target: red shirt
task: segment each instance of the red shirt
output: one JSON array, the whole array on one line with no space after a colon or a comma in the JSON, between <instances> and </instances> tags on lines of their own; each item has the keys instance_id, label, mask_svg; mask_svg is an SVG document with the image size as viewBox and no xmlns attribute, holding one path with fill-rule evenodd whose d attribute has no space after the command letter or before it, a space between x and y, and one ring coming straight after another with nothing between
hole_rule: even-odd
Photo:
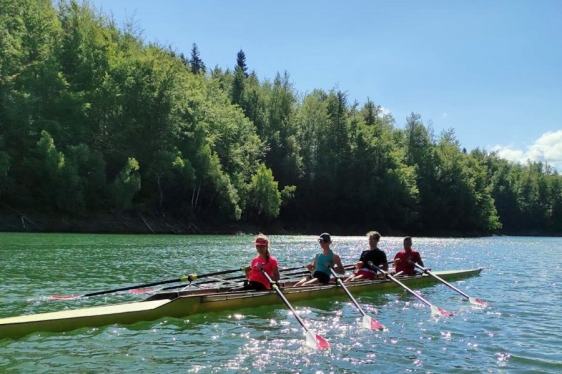
<instances>
[{"instance_id":1,"label":"red shirt","mask_svg":"<svg viewBox=\"0 0 562 374\"><path fill-rule=\"evenodd\" d=\"M395 269L396 273L403 271L403 275L415 275L415 266L409 263L409 260L413 261L421 265L421 257L418 251L412 249L408 254L405 250L400 251L395 255L394 259L400 259L400 261L395 262Z\"/></svg>"},{"instance_id":2,"label":"red shirt","mask_svg":"<svg viewBox=\"0 0 562 374\"><path fill-rule=\"evenodd\" d=\"M262 283L267 289L271 289L271 285L265 276L260 272L260 267L263 267L263 269L273 280L274 274L274 269L278 267L278 262L275 257L270 255L268 262L266 264L266 259L259 256L256 257L252 260L250 273L248 275L248 280Z\"/></svg>"}]
</instances>

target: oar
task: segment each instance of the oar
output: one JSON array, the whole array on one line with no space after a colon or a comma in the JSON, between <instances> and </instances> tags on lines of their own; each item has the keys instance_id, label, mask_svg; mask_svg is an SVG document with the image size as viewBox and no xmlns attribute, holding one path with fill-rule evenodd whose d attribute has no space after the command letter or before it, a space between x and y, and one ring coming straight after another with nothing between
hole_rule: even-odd
<instances>
[{"instance_id":1,"label":"oar","mask_svg":"<svg viewBox=\"0 0 562 374\"><path fill-rule=\"evenodd\" d=\"M363 316L362 323L362 327L373 330L383 330L386 328L382 324L375 319L371 317L366 314L358 303L344 284L340 277L336 274L332 267L330 267L330 271L335 278L337 282L342 288Z\"/></svg>"},{"instance_id":2,"label":"oar","mask_svg":"<svg viewBox=\"0 0 562 374\"><path fill-rule=\"evenodd\" d=\"M460 294L468 299L471 304L473 304L486 307L487 303L479 299L476 299L468 295L459 289L449 283L443 279L433 273L428 269L412 261L409 262L414 265L418 268L441 282Z\"/></svg>"},{"instance_id":3,"label":"oar","mask_svg":"<svg viewBox=\"0 0 562 374\"><path fill-rule=\"evenodd\" d=\"M153 288L133 289L128 292L136 294L141 294L168 290L177 289L182 289L191 285L198 286L207 284L220 283L222 282L227 283L232 283L232 281L247 279L245 275L240 275L242 276L238 276L223 278L212 278L206 281L194 283L185 283L177 285L160 288ZM300 275L310 272L307 270L304 270L296 272L283 274L287 276Z\"/></svg>"},{"instance_id":4,"label":"oar","mask_svg":"<svg viewBox=\"0 0 562 374\"><path fill-rule=\"evenodd\" d=\"M186 287L190 285L191 281L188 283L156 289L150 289L146 288L138 289L132 289L129 291L136 294L147 293L156 291L160 291ZM245 279L246 277L244 274L239 276L229 277L222 279L226 281ZM290 268L280 269L280 273L291 271L304 268L306 266L299 266ZM221 281L217 279L212 279L214 280L205 281L197 283L197 285L207 284L214 283L218 283ZM306 273L309 271L304 269L303 271L292 273L286 275L294 275Z\"/></svg>"},{"instance_id":5,"label":"oar","mask_svg":"<svg viewBox=\"0 0 562 374\"><path fill-rule=\"evenodd\" d=\"M142 288L172 283L187 281L191 282L197 279L207 277L232 273L246 269L243 267L240 268L216 272L198 275L196 274L192 274L173 279L165 280L157 282L149 283L114 289L94 292L80 295L73 295L67 296L53 295L49 297L52 299L72 299L84 297L88 297L95 296L129 290L138 288Z\"/></svg>"},{"instance_id":6,"label":"oar","mask_svg":"<svg viewBox=\"0 0 562 374\"><path fill-rule=\"evenodd\" d=\"M301 318L296 312L292 306L283 294L277 285L266 272L262 269L260 269L262 273L270 283L272 288L276 291L277 294L283 301L293 314L305 331L307 345L312 348L320 350L324 349L328 349L330 346L328 342L320 335L307 328L304 322Z\"/></svg>"},{"instance_id":7,"label":"oar","mask_svg":"<svg viewBox=\"0 0 562 374\"><path fill-rule=\"evenodd\" d=\"M425 304L431 309L432 314L440 314L444 316L451 316L454 314L432 304L424 298L409 288L401 282L387 272L381 269L377 266L371 261L369 261L368 264L371 268L379 271L392 281L399 285L407 291L416 297Z\"/></svg>"},{"instance_id":8,"label":"oar","mask_svg":"<svg viewBox=\"0 0 562 374\"><path fill-rule=\"evenodd\" d=\"M155 289L150 289L146 288L142 289L133 289L129 291L136 294L148 293L159 291L169 290L179 288L184 288L190 285L192 283L185 283L183 284ZM280 273L286 276L292 276L305 274L310 272L307 270L303 270L295 272L289 273L284 273L287 272L302 269L307 266L300 266L296 267L280 269ZM224 278L225 281L245 279L246 277L244 274L239 276L231 277ZM218 283L221 281L215 280L205 281L196 283L196 285L200 285L214 283ZM344 266L344 269L351 269L354 265L350 264Z\"/></svg>"},{"instance_id":9,"label":"oar","mask_svg":"<svg viewBox=\"0 0 562 374\"><path fill-rule=\"evenodd\" d=\"M291 277L306 274L311 272L309 270L305 270L293 271L299 269L306 268L307 265L294 268L279 269L280 273L285 277ZM200 285L214 283L218 283L221 281L217 277L216 280L212 280L195 283L194 285ZM167 290L177 288L182 288L187 286L190 284L182 284L182 285L166 287L158 290ZM246 276L238 276L234 277L223 278L223 280L233 280L246 278ZM351 269L356 265L349 264L342 267L347 270ZM284 273L288 271L292 271L293 272Z\"/></svg>"}]
</instances>

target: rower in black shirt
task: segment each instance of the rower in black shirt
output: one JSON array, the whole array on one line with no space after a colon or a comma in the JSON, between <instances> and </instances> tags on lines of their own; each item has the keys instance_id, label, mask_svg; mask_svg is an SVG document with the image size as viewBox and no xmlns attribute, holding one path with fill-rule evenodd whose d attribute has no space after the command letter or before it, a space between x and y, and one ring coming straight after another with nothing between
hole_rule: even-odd
<instances>
[{"instance_id":1,"label":"rower in black shirt","mask_svg":"<svg viewBox=\"0 0 562 374\"><path fill-rule=\"evenodd\" d=\"M365 235L368 237L370 249L362 252L359 260L355 266L357 270L349 277L344 281L367 280L377 279L377 272L369 267L367 263L372 262L385 271L388 271L388 267L387 258L385 252L378 248L378 244L380 240L381 236L377 231L370 231Z\"/></svg>"}]
</instances>

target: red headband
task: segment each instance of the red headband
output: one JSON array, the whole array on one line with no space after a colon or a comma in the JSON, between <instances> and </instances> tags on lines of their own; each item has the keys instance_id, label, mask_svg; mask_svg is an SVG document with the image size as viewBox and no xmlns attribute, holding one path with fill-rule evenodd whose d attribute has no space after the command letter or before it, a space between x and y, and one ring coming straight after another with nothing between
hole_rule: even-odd
<instances>
[{"instance_id":1,"label":"red headband","mask_svg":"<svg viewBox=\"0 0 562 374\"><path fill-rule=\"evenodd\" d=\"M255 245L268 245L268 241L266 239L262 238L257 238L255 242Z\"/></svg>"}]
</instances>

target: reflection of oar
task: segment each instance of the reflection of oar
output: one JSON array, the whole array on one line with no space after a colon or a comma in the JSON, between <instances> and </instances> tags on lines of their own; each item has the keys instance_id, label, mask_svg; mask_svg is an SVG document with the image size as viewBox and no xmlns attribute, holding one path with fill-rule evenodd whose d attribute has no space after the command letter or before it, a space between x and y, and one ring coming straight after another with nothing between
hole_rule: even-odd
<instances>
[{"instance_id":1,"label":"reflection of oar","mask_svg":"<svg viewBox=\"0 0 562 374\"><path fill-rule=\"evenodd\" d=\"M318 350L327 349L330 347L329 343L320 335L307 328L304 322L296 312L289 302L283 294L277 285L265 271L261 269L262 273L270 283L272 287L290 310L301 325L305 331L307 345L313 348Z\"/></svg>"},{"instance_id":2,"label":"reflection of oar","mask_svg":"<svg viewBox=\"0 0 562 374\"><path fill-rule=\"evenodd\" d=\"M55 295L49 297L52 299L73 299L83 297L87 297L113 293L123 291L140 288L150 287L158 285L181 282L186 281L193 281L197 279L211 276L220 275L237 272L237 271L244 270L244 267L235 269L222 271L205 274L198 275L196 274L192 274L173 279L165 280L157 282L149 283L114 289L94 292L81 295L75 295L65 296Z\"/></svg>"},{"instance_id":3,"label":"reflection of oar","mask_svg":"<svg viewBox=\"0 0 562 374\"><path fill-rule=\"evenodd\" d=\"M407 291L416 297L425 304L431 309L432 314L440 314L444 316L451 316L454 314L441 308L435 306L428 301L424 298L409 288L387 272L381 269L377 266L371 261L369 261L368 264L371 268L379 271L392 281L399 285Z\"/></svg>"},{"instance_id":4,"label":"reflection of oar","mask_svg":"<svg viewBox=\"0 0 562 374\"><path fill-rule=\"evenodd\" d=\"M362 327L373 330L383 330L386 328L382 324L375 319L367 315L360 306L347 288L344 284L340 277L336 274L332 267L330 267L330 271L335 278L337 282L342 288L363 316L362 323Z\"/></svg>"},{"instance_id":5,"label":"reflection of oar","mask_svg":"<svg viewBox=\"0 0 562 374\"><path fill-rule=\"evenodd\" d=\"M434 274L428 269L423 267L416 263L412 261L409 262L414 265L421 270L425 271L424 272L438 280L452 289L468 299L471 304L475 304L481 306L487 306L487 303L479 299L474 299L476 298L471 297L459 289L455 287L449 283L438 276Z\"/></svg>"}]
</instances>

